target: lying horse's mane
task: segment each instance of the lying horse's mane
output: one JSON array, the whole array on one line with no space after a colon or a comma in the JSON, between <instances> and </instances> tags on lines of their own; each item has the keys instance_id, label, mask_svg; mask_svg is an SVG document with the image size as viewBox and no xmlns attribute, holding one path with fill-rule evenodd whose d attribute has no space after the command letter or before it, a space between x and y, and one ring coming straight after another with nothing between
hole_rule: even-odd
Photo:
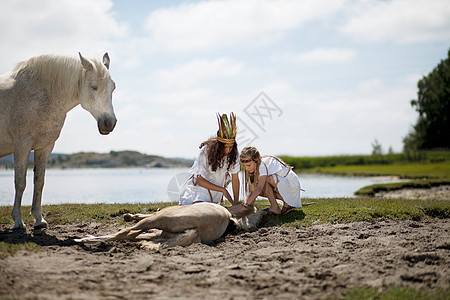
<instances>
[{"instance_id":1,"label":"lying horse's mane","mask_svg":"<svg viewBox=\"0 0 450 300\"><path fill-rule=\"evenodd\" d=\"M30 58L17 64L13 72L13 76L17 81L22 75L26 74L31 80L39 82L49 96L61 96L65 97L78 98L80 89L80 85L83 81L84 72L80 59L75 57L51 54L47 54ZM94 59L89 61L93 62L94 72L98 72L98 77L102 78L106 76L105 69L101 67L100 61Z\"/></svg>"}]
</instances>

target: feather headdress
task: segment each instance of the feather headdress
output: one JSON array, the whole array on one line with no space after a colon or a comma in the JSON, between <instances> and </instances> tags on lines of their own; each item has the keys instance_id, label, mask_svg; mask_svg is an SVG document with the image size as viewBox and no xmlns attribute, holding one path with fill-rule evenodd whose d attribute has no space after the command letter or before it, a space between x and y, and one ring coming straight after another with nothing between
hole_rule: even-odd
<instances>
[{"instance_id":1,"label":"feather headdress","mask_svg":"<svg viewBox=\"0 0 450 300\"><path fill-rule=\"evenodd\" d=\"M217 132L217 140L223 143L235 143L236 133L236 117L234 113L230 113L230 117L229 121L228 118L226 114L221 115L217 112L217 117L218 121L219 129Z\"/></svg>"}]
</instances>

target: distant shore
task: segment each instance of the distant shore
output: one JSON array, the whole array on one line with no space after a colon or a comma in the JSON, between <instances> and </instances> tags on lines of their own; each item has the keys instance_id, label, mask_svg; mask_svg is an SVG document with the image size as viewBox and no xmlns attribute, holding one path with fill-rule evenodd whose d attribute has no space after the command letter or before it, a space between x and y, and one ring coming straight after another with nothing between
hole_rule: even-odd
<instances>
[{"instance_id":1,"label":"distant shore","mask_svg":"<svg viewBox=\"0 0 450 300\"><path fill-rule=\"evenodd\" d=\"M190 167L193 163L193 159L177 158L168 158L160 156L143 154L136 151L112 151L108 153L83 152L71 154L61 154L55 153L51 155L46 168L58 168L62 169L69 168L133 168L137 167L152 168L175 168ZM14 160L12 155L0 158L0 168L9 169L13 169ZM30 154L29 167L32 168L34 158L33 153Z\"/></svg>"}]
</instances>

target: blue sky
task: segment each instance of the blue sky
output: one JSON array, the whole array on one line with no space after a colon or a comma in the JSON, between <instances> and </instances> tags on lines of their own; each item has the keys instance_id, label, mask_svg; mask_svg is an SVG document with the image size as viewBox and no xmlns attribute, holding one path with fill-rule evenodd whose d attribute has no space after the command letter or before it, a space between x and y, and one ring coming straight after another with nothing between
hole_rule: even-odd
<instances>
[{"instance_id":1,"label":"blue sky","mask_svg":"<svg viewBox=\"0 0 450 300\"><path fill-rule=\"evenodd\" d=\"M107 51L111 58L111 74L117 85L113 102L118 121L116 129L108 136L99 136L95 120L79 106L69 113L54 152L69 153L84 151L102 152L132 150L171 157L195 158L200 143L217 131L216 112L235 112L238 116L238 139L240 148L250 143L260 149L262 154L308 156L346 154L369 154L376 138L386 150L401 151L403 138L418 117L409 102L417 96L417 81L432 70L447 54L450 44L450 2L445 0L375 1L332 0L328 1L270 1L266 0L206 1L44 0L18 0L0 2L0 73L5 73L19 61L44 53L57 53L77 56L78 51L89 57L100 57Z\"/></svg>"}]
</instances>

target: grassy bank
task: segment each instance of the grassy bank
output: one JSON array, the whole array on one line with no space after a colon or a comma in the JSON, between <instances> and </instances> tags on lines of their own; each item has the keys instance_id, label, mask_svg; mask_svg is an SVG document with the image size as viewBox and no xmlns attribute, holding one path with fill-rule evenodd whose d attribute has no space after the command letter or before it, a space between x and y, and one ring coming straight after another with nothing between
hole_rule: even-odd
<instances>
[{"instance_id":1,"label":"grassy bank","mask_svg":"<svg viewBox=\"0 0 450 300\"><path fill-rule=\"evenodd\" d=\"M365 196L371 196L380 191L396 190L406 188L428 188L434 186L446 185L450 184L450 151L424 151L422 152L406 153L379 155L349 155L317 157L300 157L280 156L284 161L294 167L294 170L299 173L318 173L351 176L397 176L404 179L411 179L411 181L393 184L381 184L365 187L355 192L356 195Z\"/></svg>"},{"instance_id":2,"label":"grassy bank","mask_svg":"<svg viewBox=\"0 0 450 300\"><path fill-rule=\"evenodd\" d=\"M294 167L297 171L308 170L314 170L315 168L319 168L339 166L360 166L381 165L404 164L409 164L413 163L420 164L450 162L450 151L420 151L422 152L401 153L378 155L348 155L330 156L306 157L280 156L284 161Z\"/></svg>"},{"instance_id":3,"label":"grassy bank","mask_svg":"<svg viewBox=\"0 0 450 300\"><path fill-rule=\"evenodd\" d=\"M285 215L269 215L263 217L260 227L282 226L295 227L307 227L317 224L333 224L363 221L372 222L389 219L396 220L410 220L414 221L431 220L435 218L450 218L450 201L397 200L360 197L362 198L338 198L314 199L313 204L296 209ZM93 222L102 223L125 224L122 215L126 213L152 213L169 205L177 205L177 203L157 203L155 204L68 204L43 206L43 211L46 219L51 226L75 223L86 223ZM39 250L39 246L32 243L17 244L13 245L0 242L0 258L13 254L20 250L33 251ZM12 206L1 206L0 211L0 223L8 227L13 225L11 217ZM33 220L29 213L30 207L25 205L22 209L23 218L28 228L32 228ZM261 208L269 207L268 200L257 200L257 206Z\"/></svg>"},{"instance_id":4,"label":"grassy bank","mask_svg":"<svg viewBox=\"0 0 450 300\"><path fill-rule=\"evenodd\" d=\"M399 190L404 189L413 189L417 188L426 189L431 189L429 188L445 185L450 185L450 180L445 179L445 180L438 179L436 180L422 180L403 182L384 184L376 184L364 187L356 191L354 195L361 196L374 196L380 192L386 192Z\"/></svg>"},{"instance_id":5,"label":"grassy bank","mask_svg":"<svg viewBox=\"0 0 450 300\"><path fill-rule=\"evenodd\" d=\"M344 165L324 167L315 168L314 170L308 169L299 171L325 173L330 174L354 176L358 175L367 176L397 176L401 178L414 179L431 179L450 180L450 162L441 162L437 163L404 163L384 165Z\"/></svg>"},{"instance_id":6,"label":"grassy bank","mask_svg":"<svg viewBox=\"0 0 450 300\"><path fill-rule=\"evenodd\" d=\"M410 181L386 184L377 184L364 187L354 193L361 196L373 196L377 193L383 191L390 191L408 188L429 188L444 185L450 185L450 162L442 162L438 163L407 163L383 165L364 165L339 166L316 168L314 172L339 175L352 176L397 176L404 179L412 179Z\"/></svg>"},{"instance_id":7,"label":"grassy bank","mask_svg":"<svg viewBox=\"0 0 450 300\"><path fill-rule=\"evenodd\" d=\"M362 197L360 198L336 198L314 199L314 205L308 205L281 216L265 216L261 226L272 226L276 225L293 227L310 226L315 224L332 223L330 224L363 221L373 222L385 219L402 220L413 220L417 221L435 218L450 218L450 202L433 200L428 201L420 200L407 200L377 199ZM117 223L124 223L122 216L125 213L152 213L161 208L172 205L177 205L177 203L161 203L157 204L68 204L43 206L43 210L46 220L52 225L62 225L70 223L96 222ZM11 213L12 207L0 207L0 224L12 224ZM33 225L33 220L29 213L30 207L24 206L22 210L24 221L29 227ZM269 206L268 200L257 200L257 206L264 208Z\"/></svg>"}]
</instances>

